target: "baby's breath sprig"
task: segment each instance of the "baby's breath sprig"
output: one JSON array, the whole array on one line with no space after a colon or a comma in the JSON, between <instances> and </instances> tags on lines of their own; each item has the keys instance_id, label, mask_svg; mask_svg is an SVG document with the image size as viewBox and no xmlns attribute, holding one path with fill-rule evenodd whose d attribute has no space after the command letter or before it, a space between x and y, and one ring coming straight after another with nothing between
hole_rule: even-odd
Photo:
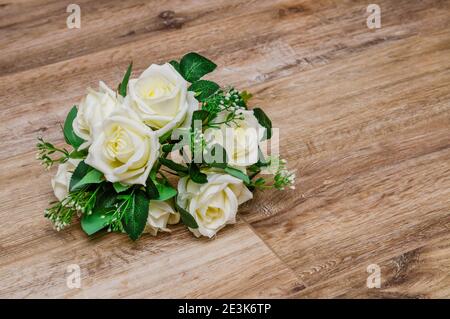
<instances>
[{"instance_id":1,"label":"baby's breath sprig","mask_svg":"<svg viewBox=\"0 0 450 319\"><path fill-rule=\"evenodd\" d=\"M207 145L204 134L203 135L202 131L197 128L194 128L194 129L190 131L190 147L192 154L196 154L196 152L198 152L202 153L206 146Z\"/></svg>"},{"instance_id":2,"label":"baby's breath sprig","mask_svg":"<svg viewBox=\"0 0 450 319\"><path fill-rule=\"evenodd\" d=\"M273 183L274 188L278 189L279 190L284 190L286 186L292 189L295 189L295 180L296 176L294 170L288 170L285 168L278 170L274 177L274 185Z\"/></svg>"},{"instance_id":3,"label":"baby's breath sprig","mask_svg":"<svg viewBox=\"0 0 450 319\"><path fill-rule=\"evenodd\" d=\"M73 217L77 212L77 211L74 207L68 206L63 201L57 202L52 206L45 210L45 217L51 221L53 225L55 230L59 231L69 226L71 222Z\"/></svg>"},{"instance_id":4,"label":"baby's breath sprig","mask_svg":"<svg viewBox=\"0 0 450 319\"><path fill-rule=\"evenodd\" d=\"M70 192L68 194L62 201L56 202L49 208L45 212L45 217L49 219L53 224L55 229L59 231L70 225L72 219L75 214L82 213L90 214L91 213L96 201L96 196L100 187L99 185L94 191L88 191L86 187L79 190Z\"/></svg>"},{"instance_id":5,"label":"baby's breath sprig","mask_svg":"<svg viewBox=\"0 0 450 319\"><path fill-rule=\"evenodd\" d=\"M242 114L238 111L244 110L247 108L245 99L248 99L251 95L246 92L242 93L231 87L224 90L220 90L206 99L202 105L202 109L207 111L211 114L217 115L219 113L223 111L228 111L227 115L225 119L219 122L209 121L206 127L215 128L219 128L220 124L224 124L229 126L233 123L238 126L238 121L244 119Z\"/></svg>"},{"instance_id":6,"label":"baby's breath sprig","mask_svg":"<svg viewBox=\"0 0 450 319\"><path fill-rule=\"evenodd\" d=\"M38 142L36 145L38 151L36 155L36 159L40 160L42 165L48 169L52 167L56 163L64 163L70 158L70 154L68 150L64 148L59 148L55 147L52 143L44 141L42 137L38 137Z\"/></svg>"},{"instance_id":7,"label":"baby's breath sprig","mask_svg":"<svg viewBox=\"0 0 450 319\"><path fill-rule=\"evenodd\" d=\"M127 211L131 205L132 203L133 196L133 192L130 194L121 196L120 200L116 204L115 202L114 208L110 211L112 212L111 223L109 224L108 231L111 232L111 231L118 232L125 232L123 224L123 219Z\"/></svg>"},{"instance_id":8,"label":"baby's breath sprig","mask_svg":"<svg viewBox=\"0 0 450 319\"><path fill-rule=\"evenodd\" d=\"M251 185L259 189L267 189L274 188L279 190L283 190L288 187L295 190L295 179L296 177L295 170L287 170L287 162L286 160L271 156L268 160L271 162L265 169L264 167L261 173L270 174L274 177L270 178L258 177Z\"/></svg>"}]
</instances>

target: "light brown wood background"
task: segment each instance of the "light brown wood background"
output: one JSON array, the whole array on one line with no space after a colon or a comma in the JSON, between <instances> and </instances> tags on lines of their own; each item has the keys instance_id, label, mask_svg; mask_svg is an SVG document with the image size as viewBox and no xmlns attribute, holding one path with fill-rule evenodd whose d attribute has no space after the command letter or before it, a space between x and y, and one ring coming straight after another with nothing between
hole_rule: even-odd
<instances>
[{"instance_id":1,"label":"light brown wood background","mask_svg":"<svg viewBox=\"0 0 450 319\"><path fill-rule=\"evenodd\" d=\"M376 0L381 7L382 29L369 30L366 25L366 8L370 1L292 0L151 1L37 0L0 0L0 297L274 297L394 297L409 298L450 297L450 1ZM180 57L190 51L197 51L218 63L218 70L209 78L255 93L252 104L262 106L272 118L274 126L281 128L281 151L299 174L295 191L257 193L254 200L242 207L239 222L221 232L214 240L196 239L181 225L172 233L156 237L146 236L134 244L124 235L102 233L88 239L77 224L57 234L43 217L43 211L53 198L50 180L55 171L46 172L34 158L36 137L42 135L62 146L63 139L59 126L71 106L81 100L87 86L96 87L100 78L115 88L131 59L138 74L149 65ZM73 1L81 6L81 30L66 28L66 6ZM82 289L68 289L66 267L71 264L81 265ZM366 267L377 263L381 268L381 289L368 289Z\"/></svg>"}]
</instances>

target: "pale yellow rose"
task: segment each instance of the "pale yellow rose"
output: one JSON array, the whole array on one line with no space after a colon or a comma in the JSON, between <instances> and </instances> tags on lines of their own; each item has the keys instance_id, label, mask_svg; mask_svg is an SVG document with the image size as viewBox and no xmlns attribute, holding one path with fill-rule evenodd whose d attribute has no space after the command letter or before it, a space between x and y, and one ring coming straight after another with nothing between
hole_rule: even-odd
<instances>
[{"instance_id":1,"label":"pale yellow rose","mask_svg":"<svg viewBox=\"0 0 450 319\"><path fill-rule=\"evenodd\" d=\"M104 82L100 81L99 84L99 92L88 88L88 93L79 106L77 116L73 123L73 127L75 134L86 141L78 149L83 149L89 147L92 142L92 136L94 127L101 124L103 120L118 108L122 102L122 97L118 95L107 86Z\"/></svg>"},{"instance_id":2,"label":"pale yellow rose","mask_svg":"<svg viewBox=\"0 0 450 319\"><path fill-rule=\"evenodd\" d=\"M146 226L144 232L152 234L154 236L156 236L158 231L171 232L167 227L167 225L177 224L180 219L180 215L175 211L173 207L169 202L165 201L150 200L149 205L149 213Z\"/></svg>"},{"instance_id":3,"label":"pale yellow rose","mask_svg":"<svg viewBox=\"0 0 450 319\"><path fill-rule=\"evenodd\" d=\"M226 151L228 158L228 165L239 168L251 165L258 161L258 147L264 133L264 128L261 126L251 110L241 110L236 112L243 118L230 123L220 125L220 129L211 128L207 129L204 134L208 144L220 144ZM213 122L222 122L226 119L228 112L223 110Z\"/></svg>"},{"instance_id":4,"label":"pale yellow rose","mask_svg":"<svg viewBox=\"0 0 450 319\"><path fill-rule=\"evenodd\" d=\"M202 184L197 184L187 177L180 178L178 185L178 205L184 209L192 215L198 224L198 229L189 228L197 237L204 236L211 238L222 228L227 224L234 224L239 205L251 199L253 195L247 188L241 180L227 174L212 172L207 172L208 183Z\"/></svg>"},{"instance_id":5,"label":"pale yellow rose","mask_svg":"<svg viewBox=\"0 0 450 319\"><path fill-rule=\"evenodd\" d=\"M59 164L56 175L51 179L51 184L55 195L58 200L61 201L66 197L69 191L69 187L71 178L74 171L78 165L82 161L79 159L68 159L65 163Z\"/></svg>"},{"instance_id":6,"label":"pale yellow rose","mask_svg":"<svg viewBox=\"0 0 450 319\"><path fill-rule=\"evenodd\" d=\"M120 182L124 184L140 184L145 185L148 176L159 154L160 145L157 135L149 127L142 123L137 115L131 110L121 108L104 120L102 124L94 128L92 145L90 146L88 155L85 162L89 165L104 173L106 179L110 182Z\"/></svg>"},{"instance_id":7,"label":"pale yellow rose","mask_svg":"<svg viewBox=\"0 0 450 319\"><path fill-rule=\"evenodd\" d=\"M185 127L190 125L193 111L199 108L199 102L194 98L194 93L187 90L188 86L188 82L168 63L161 65L152 65L142 73L138 79L130 79L128 86L129 95L127 97L131 105L144 122L157 132L158 136L162 135L177 127Z\"/></svg>"}]
</instances>

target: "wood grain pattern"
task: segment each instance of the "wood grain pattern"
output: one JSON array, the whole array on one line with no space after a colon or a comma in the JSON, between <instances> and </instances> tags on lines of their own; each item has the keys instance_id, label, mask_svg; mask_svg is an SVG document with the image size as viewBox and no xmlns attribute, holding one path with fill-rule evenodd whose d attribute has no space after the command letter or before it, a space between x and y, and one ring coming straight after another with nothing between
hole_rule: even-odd
<instances>
[{"instance_id":1,"label":"wood grain pattern","mask_svg":"<svg viewBox=\"0 0 450 319\"><path fill-rule=\"evenodd\" d=\"M366 282L368 274L366 267L356 269L352 273L348 273L341 277L336 277L313 286L301 291L296 297L309 298L319 298L324 296L336 298L448 298L450 293L448 284L449 278L450 258L449 239L448 235L444 237L434 240L423 246L401 254L397 256L379 263L381 274L381 285L380 289L375 288L369 289L366 288Z\"/></svg>"},{"instance_id":2,"label":"wood grain pattern","mask_svg":"<svg viewBox=\"0 0 450 319\"><path fill-rule=\"evenodd\" d=\"M298 297L426 298L450 297L449 259L450 195L450 1L381 0L382 29L370 30L366 27L366 1L307 0L147 1L77 1L82 10L82 27L78 30L66 29L66 2L43 0L1 1L0 6L0 113L3 122L0 128L0 219L0 297ZM213 59L220 66L210 78L224 84L232 84L255 93L252 104L263 107L281 133L280 150L299 174L296 190L281 193L273 191L255 194L255 199L243 206L238 224L225 230L214 240L197 240L180 225L172 233L155 238L146 236L135 244L122 235L100 234L88 239L76 225L60 233L54 232L42 213L52 197L50 182L51 172L44 171L34 159L36 137L41 134L60 145L64 142L59 127L70 107L81 99L87 86L95 87L100 79L114 87L119 82L129 61L133 60L137 74L149 65L178 58L188 51L197 51ZM82 267L82 289L70 290L66 285L66 266L75 263ZM382 268L382 289L368 289L366 266L375 263Z\"/></svg>"}]
</instances>

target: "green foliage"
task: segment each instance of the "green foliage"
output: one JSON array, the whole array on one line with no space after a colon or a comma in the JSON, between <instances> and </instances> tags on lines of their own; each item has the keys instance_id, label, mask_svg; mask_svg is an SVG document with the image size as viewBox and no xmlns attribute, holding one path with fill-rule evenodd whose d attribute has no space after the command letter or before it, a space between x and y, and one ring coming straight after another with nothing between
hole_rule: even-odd
<instances>
[{"instance_id":1,"label":"green foliage","mask_svg":"<svg viewBox=\"0 0 450 319\"><path fill-rule=\"evenodd\" d=\"M174 68L177 72L181 74L180 65L181 64L177 61L173 60L169 62Z\"/></svg>"},{"instance_id":2,"label":"green foliage","mask_svg":"<svg viewBox=\"0 0 450 319\"><path fill-rule=\"evenodd\" d=\"M56 163L64 163L70 158L70 154L68 150L64 148L59 148L55 147L52 143L44 141L42 137L38 137L38 142L36 145L38 151L36 155L36 159L40 160L42 165L47 168L51 167Z\"/></svg>"},{"instance_id":3,"label":"green foliage","mask_svg":"<svg viewBox=\"0 0 450 319\"><path fill-rule=\"evenodd\" d=\"M148 207L149 199L144 191L137 187L131 187L118 194L114 190L113 184L109 183L103 183L102 189L94 207L91 212L87 212L82 215L81 226L86 233L90 235L108 226L108 231L113 231L126 232L132 240L136 240L141 235L146 223L148 215Z\"/></svg>"},{"instance_id":4,"label":"green foliage","mask_svg":"<svg viewBox=\"0 0 450 319\"><path fill-rule=\"evenodd\" d=\"M170 138L172 134L172 130L169 131L165 133L161 136L159 138L159 142L162 144L167 142L170 141Z\"/></svg>"},{"instance_id":5,"label":"green foliage","mask_svg":"<svg viewBox=\"0 0 450 319\"><path fill-rule=\"evenodd\" d=\"M84 142L84 140L76 135L73 129L73 122L77 115L77 110L76 106L73 106L71 110L69 112L66 118L63 128L63 132L66 143L70 145L76 149Z\"/></svg>"},{"instance_id":6,"label":"green foliage","mask_svg":"<svg viewBox=\"0 0 450 319\"><path fill-rule=\"evenodd\" d=\"M87 150L77 150L77 148L85 141L76 135L73 129L73 122L77 115L77 109L74 105L67 116L63 127L62 128L65 140L67 144L71 145L74 149L71 153L65 148L61 148L55 147L51 142L44 141L42 137L38 137L38 142L36 145L38 152L36 158L41 161L42 165L48 168L52 167L56 163L62 163L66 162L69 158L80 159L85 158L87 154Z\"/></svg>"},{"instance_id":7,"label":"green foliage","mask_svg":"<svg viewBox=\"0 0 450 319\"><path fill-rule=\"evenodd\" d=\"M210 115L210 113L206 110L197 110L193 112L191 126L192 130L194 130L195 129L196 121L201 121L203 126Z\"/></svg>"},{"instance_id":8,"label":"green foliage","mask_svg":"<svg viewBox=\"0 0 450 319\"><path fill-rule=\"evenodd\" d=\"M173 149L175 145L176 144L166 144L162 146L162 151L165 153L170 153Z\"/></svg>"},{"instance_id":9,"label":"green foliage","mask_svg":"<svg viewBox=\"0 0 450 319\"><path fill-rule=\"evenodd\" d=\"M193 123L196 119L197 120L203 121L207 119L210 114L209 111L205 110L197 110L193 112L192 119Z\"/></svg>"},{"instance_id":10,"label":"green foliage","mask_svg":"<svg viewBox=\"0 0 450 319\"><path fill-rule=\"evenodd\" d=\"M264 113L262 109L258 108L254 108L253 111L254 115L258 121L260 125L266 129L266 138L269 139L272 137L272 125L271 121L268 116Z\"/></svg>"},{"instance_id":11,"label":"green foliage","mask_svg":"<svg viewBox=\"0 0 450 319\"><path fill-rule=\"evenodd\" d=\"M73 173L69 184L69 191L73 191L75 186L92 168L83 161L79 163Z\"/></svg>"},{"instance_id":12,"label":"green foliage","mask_svg":"<svg viewBox=\"0 0 450 319\"><path fill-rule=\"evenodd\" d=\"M189 176L191 179L193 181L200 184L203 184L208 182L207 177L207 175L203 173L199 170L199 168L195 163L191 163L189 167Z\"/></svg>"},{"instance_id":13,"label":"green foliage","mask_svg":"<svg viewBox=\"0 0 450 319\"><path fill-rule=\"evenodd\" d=\"M149 200L145 193L141 190L137 190L132 193L129 196L126 200L126 204L123 209L124 211L124 220L123 225L125 230L129 236L133 240L137 240L141 235L145 227L147 220L149 211Z\"/></svg>"},{"instance_id":14,"label":"green foliage","mask_svg":"<svg viewBox=\"0 0 450 319\"><path fill-rule=\"evenodd\" d=\"M96 184L100 183L104 181L104 177L102 173L88 165L83 161L78 164L78 165L72 175L69 187L69 191L73 191L82 187L89 184Z\"/></svg>"},{"instance_id":15,"label":"green foliage","mask_svg":"<svg viewBox=\"0 0 450 319\"><path fill-rule=\"evenodd\" d=\"M154 200L165 201L172 198L177 195L177 190L173 187L167 183L157 183L156 186L158 190L159 196L159 197Z\"/></svg>"},{"instance_id":16,"label":"green foliage","mask_svg":"<svg viewBox=\"0 0 450 319\"><path fill-rule=\"evenodd\" d=\"M208 111L210 114L208 118L206 126L212 128L219 128L221 124L229 125L233 123L238 125L238 121L243 119L243 114L242 116L241 111L247 109L246 105L244 101L241 97L240 92L233 88L230 88L224 91L220 89L214 93L204 100L202 104L202 110ZM217 116L217 114L224 111L227 113L225 120L219 121L213 121Z\"/></svg>"},{"instance_id":17,"label":"green foliage","mask_svg":"<svg viewBox=\"0 0 450 319\"><path fill-rule=\"evenodd\" d=\"M201 102L205 101L206 99L220 89L219 85L216 83L211 81L205 80L199 80L195 82L187 89L191 91L195 92L196 99Z\"/></svg>"},{"instance_id":18,"label":"green foliage","mask_svg":"<svg viewBox=\"0 0 450 319\"><path fill-rule=\"evenodd\" d=\"M192 52L187 54L181 59L179 68L182 76L188 81L192 83L196 82L203 76L208 73L212 72L217 66L216 64L204 57L196 53Z\"/></svg>"},{"instance_id":19,"label":"green foliage","mask_svg":"<svg viewBox=\"0 0 450 319\"><path fill-rule=\"evenodd\" d=\"M82 213L87 214L91 213L94 207L100 186L99 186L92 190L88 190L87 187L71 192L69 192L66 198L59 202L56 202L50 207L45 211L45 217L49 219L54 225L55 229L60 230L66 227L71 223L72 219L77 213L77 211L81 211Z\"/></svg>"},{"instance_id":20,"label":"green foliage","mask_svg":"<svg viewBox=\"0 0 450 319\"><path fill-rule=\"evenodd\" d=\"M184 175L188 174L188 170L189 171L187 167L180 164L176 163L171 160L164 158L160 157L162 158L159 158L159 162L163 165L174 171L183 175Z\"/></svg>"},{"instance_id":21,"label":"green foliage","mask_svg":"<svg viewBox=\"0 0 450 319\"><path fill-rule=\"evenodd\" d=\"M199 54L192 52L185 55L179 62L174 60L169 62L178 73L187 81L191 83L188 90L195 93L195 97L201 104L201 108L193 113L191 126L187 129L190 140L183 145L190 146L189 154L184 153L186 148L180 147L181 141L171 140L172 130L159 137L162 148L162 155L152 169L145 185L126 185L119 182L113 183L107 182L101 172L81 161L74 171L69 184L69 193L62 201L56 202L45 212L45 216L52 221L56 229L60 230L67 226L77 213L82 213L81 226L86 234L91 235L105 228L109 231L126 232L132 240L137 240L141 235L147 222L149 205L150 200L166 201L175 198L175 205L183 223L190 228L198 228L195 217L178 205L176 188L172 187L164 174L169 173L181 176L188 176L193 182L201 184L208 183L204 168L223 172L243 181L249 189L259 189L294 187L295 179L295 172L286 170L286 161L271 158L267 161L259 150L258 162L247 167L246 173L228 165L228 157L224 148L219 144L208 145L203 133L206 128L220 128L224 126L240 126L244 117L242 110L247 110L247 104L252 95L246 91L241 92L231 87L222 89L217 83L200 78L216 69L216 64ZM86 159L88 150L77 150L85 141L74 133L73 122L77 116L77 107L73 106L68 114L63 127L64 139L74 149L70 151L64 148L59 148L39 137L37 145L38 151L37 157L45 166L50 167L55 163L63 163L70 159ZM266 139L272 138L272 123L268 116L259 108L255 108L253 112L260 125L266 129ZM132 63L130 63L117 90L122 97L126 97L128 84L132 71ZM178 151L181 155L192 158L187 165L180 164L166 158L172 151ZM197 120L202 121L202 129L197 128L192 124ZM273 175L271 178L264 178L257 175L263 172ZM203 160L197 164L198 149ZM278 160L280 166L270 165ZM162 164L169 170L160 170Z\"/></svg>"},{"instance_id":22,"label":"green foliage","mask_svg":"<svg viewBox=\"0 0 450 319\"><path fill-rule=\"evenodd\" d=\"M259 146L258 148L258 159L257 163L253 164L256 165L258 167L264 167L269 166L271 162L270 159L265 159L264 155L261 150Z\"/></svg>"},{"instance_id":23,"label":"green foliage","mask_svg":"<svg viewBox=\"0 0 450 319\"><path fill-rule=\"evenodd\" d=\"M149 177L146 182L146 192L149 199L156 199L159 197L159 193L158 189L155 184L155 183L150 176Z\"/></svg>"},{"instance_id":24,"label":"green foliage","mask_svg":"<svg viewBox=\"0 0 450 319\"><path fill-rule=\"evenodd\" d=\"M132 70L132 63L131 61L124 76L122 81L119 85L118 88L118 92L121 96L125 97L127 94L127 88L129 80Z\"/></svg>"},{"instance_id":25,"label":"green foliage","mask_svg":"<svg viewBox=\"0 0 450 319\"><path fill-rule=\"evenodd\" d=\"M53 224L54 228L59 231L70 225L74 215L76 215L77 211L74 207L67 205L62 202L55 202L52 206L45 210L45 217L50 220Z\"/></svg>"},{"instance_id":26,"label":"green foliage","mask_svg":"<svg viewBox=\"0 0 450 319\"><path fill-rule=\"evenodd\" d=\"M114 184L113 182L113 187L116 192L117 193L121 193L129 189L132 185L129 185L123 184L119 182L115 182Z\"/></svg>"},{"instance_id":27,"label":"green foliage","mask_svg":"<svg viewBox=\"0 0 450 319\"><path fill-rule=\"evenodd\" d=\"M227 166L225 169L225 172L233 176L242 180L247 184L250 184L250 179L248 175L247 175L243 172L235 168Z\"/></svg>"},{"instance_id":28,"label":"green foliage","mask_svg":"<svg viewBox=\"0 0 450 319\"><path fill-rule=\"evenodd\" d=\"M184 209L177 204L177 201L175 201L176 210L180 213L181 221L182 219L183 224L190 228L195 229L199 228L198 227L198 225L196 221L192 215Z\"/></svg>"},{"instance_id":29,"label":"green foliage","mask_svg":"<svg viewBox=\"0 0 450 319\"><path fill-rule=\"evenodd\" d=\"M287 187L294 189L295 187L295 177L296 179L295 171L287 169L287 162L283 159L276 157L272 156L265 162L270 164L265 165L267 171L266 173L267 177L261 177L252 182L251 186L260 189L269 189L274 188L279 190L283 190ZM255 175L261 171L261 166L257 166L257 163L247 168L250 171L256 172L252 177L257 176Z\"/></svg>"},{"instance_id":30,"label":"green foliage","mask_svg":"<svg viewBox=\"0 0 450 319\"><path fill-rule=\"evenodd\" d=\"M113 222L114 214L113 214L115 210L114 205L117 200L116 195L109 187L105 187L104 191L97 197L96 203L91 213L86 213L82 215L81 222L81 226L83 230L87 235L91 235L104 228L111 224Z\"/></svg>"},{"instance_id":31,"label":"green foliage","mask_svg":"<svg viewBox=\"0 0 450 319\"><path fill-rule=\"evenodd\" d=\"M245 105L246 106L248 102L253 96L252 94L244 90L245 91L240 92L240 96Z\"/></svg>"},{"instance_id":32,"label":"green foliage","mask_svg":"<svg viewBox=\"0 0 450 319\"><path fill-rule=\"evenodd\" d=\"M223 169L227 167L228 159L228 157L226 151L220 144L216 143L206 148L204 155L204 161L209 167L223 168Z\"/></svg>"},{"instance_id":33,"label":"green foliage","mask_svg":"<svg viewBox=\"0 0 450 319\"><path fill-rule=\"evenodd\" d=\"M88 153L88 151L86 150L72 150L74 151L70 152L69 157L73 159L85 159L87 157Z\"/></svg>"}]
</instances>

